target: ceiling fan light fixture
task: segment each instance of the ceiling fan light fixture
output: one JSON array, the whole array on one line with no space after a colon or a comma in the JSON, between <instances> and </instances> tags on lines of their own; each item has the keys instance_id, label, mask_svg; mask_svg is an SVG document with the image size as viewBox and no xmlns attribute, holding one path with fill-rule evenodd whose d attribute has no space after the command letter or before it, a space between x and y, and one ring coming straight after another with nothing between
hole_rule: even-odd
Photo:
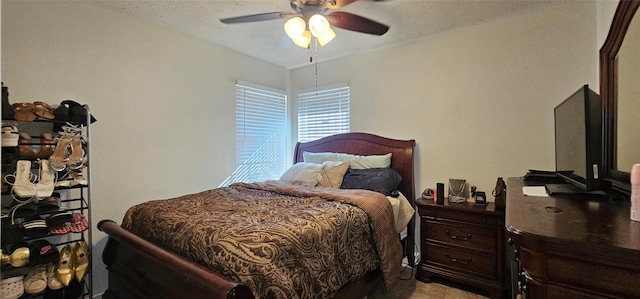
<instances>
[{"instance_id":1,"label":"ceiling fan light fixture","mask_svg":"<svg viewBox=\"0 0 640 299\"><path fill-rule=\"evenodd\" d=\"M303 35L306 30L306 24L304 20L300 17L294 17L285 22L284 27L286 34L293 40Z\"/></svg>"},{"instance_id":2,"label":"ceiling fan light fixture","mask_svg":"<svg viewBox=\"0 0 640 299\"><path fill-rule=\"evenodd\" d=\"M300 35L295 37L291 37L292 41L298 46L303 48L308 49L311 42L311 35L310 31L306 30Z\"/></svg>"},{"instance_id":3,"label":"ceiling fan light fixture","mask_svg":"<svg viewBox=\"0 0 640 299\"><path fill-rule=\"evenodd\" d=\"M326 34L327 34L328 30L331 30L330 25L327 19L323 16L319 14L313 14L309 19L309 28L311 32L312 35L317 38Z\"/></svg>"},{"instance_id":4,"label":"ceiling fan light fixture","mask_svg":"<svg viewBox=\"0 0 640 299\"><path fill-rule=\"evenodd\" d=\"M323 33L323 35L319 36L316 37L320 45L323 46L331 41L336 35L334 31L330 28Z\"/></svg>"}]
</instances>

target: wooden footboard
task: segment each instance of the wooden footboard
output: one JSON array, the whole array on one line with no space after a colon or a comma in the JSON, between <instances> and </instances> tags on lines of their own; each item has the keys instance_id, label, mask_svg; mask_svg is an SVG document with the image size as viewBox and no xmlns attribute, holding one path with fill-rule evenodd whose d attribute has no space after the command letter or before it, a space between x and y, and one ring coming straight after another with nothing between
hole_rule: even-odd
<instances>
[{"instance_id":1,"label":"wooden footboard","mask_svg":"<svg viewBox=\"0 0 640 299\"><path fill-rule=\"evenodd\" d=\"M112 220L103 220L98 223L98 228L109 236L102 257L109 273L109 287L102 297L108 299L187 298L240 299L254 299L253 294L247 286L242 284L171 252L164 249L131 233L123 228ZM383 284L382 276L380 270L373 270L358 280L343 287L333 299L360 299Z\"/></svg>"},{"instance_id":2,"label":"wooden footboard","mask_svg":"<svg viewBox=\"0 0 640 299\"><path fill-rule=\"evenodd\" d=\"M102 220L98 225L98 229L110 235L102 257L109 272L109 288L104 295L104 299L115 298L123 299L132 298L225 298L250 299L254 298L250 289L246 286L188 260L174 253L165 250L127 231L111 220Z\"/></svg>"}]
</instances>

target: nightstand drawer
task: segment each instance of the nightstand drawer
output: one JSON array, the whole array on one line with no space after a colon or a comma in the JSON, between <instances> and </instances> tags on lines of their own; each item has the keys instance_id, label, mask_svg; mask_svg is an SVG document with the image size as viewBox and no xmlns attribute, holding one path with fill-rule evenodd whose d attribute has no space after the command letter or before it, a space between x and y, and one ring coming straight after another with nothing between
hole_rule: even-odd
<instances>
[{"instance_id":1,"label":"nightstand drawer","mask_svg":"<svg viewBox=\"0 0 640 299\"><path fill-rule=\"evenodd\" d=\"M492 202L485 205L477 205L471 202L435 204L432 200L417 199L416 204L420 218L420 240L422 257L415 278L421 281L430 282L433 277L443 277L458 282L468 284L487 291L491 298L498 299L505 298L506 291L505 284L504 257L504 210L498 209Z\"/></svg>"},{"instance_id":2,"label":"nightstand drawer","mask_svg":"<svg viewBox=\"0 0 640 299\"><path fill-rule=\"evenodd\" d=\"M491 277L496 277L496 256L461 250L454 249L449 247L444 247L432 244L428 244L426 250L427 255L426 258L428 264L434 264L468 272L471 274L480 274Z\"/></svg>"},{"instance_id":3,"label":"nightstand drawer","mask_svg":"<svg viewBox=\"0 0 640 299\"><path fill-rule=\"evenodd\" d=\"M486 230L454 225L433 222L422 219L427 223L423 223L423 227L426 227L426 241L428 242L432 241L445 243L490 253L496 253L496 234L495 230Z\"/></svg>"},{"instance_id":4,"label":"nightstand drawer","mask_svg":"<svg viewBox=\"0 0 640 299\"><path fill-rule=\"evenodd\" d=\"M475 224L493 226L497 225L497 220L494 215L490 215L479 213L471 213L458 210L446 210L442 209L438 210L433 209L428 211L424 214L421 213L421 215L433 217L437 219Z\"/></svg>"}]
</instances>

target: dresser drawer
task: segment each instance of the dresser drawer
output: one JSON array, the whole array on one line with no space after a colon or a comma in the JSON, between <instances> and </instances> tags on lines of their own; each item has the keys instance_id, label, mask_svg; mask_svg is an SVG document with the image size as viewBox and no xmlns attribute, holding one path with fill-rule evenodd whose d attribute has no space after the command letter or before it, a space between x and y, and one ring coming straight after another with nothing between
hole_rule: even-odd
<instances>
[{"instance_id":1,"label":"dresser drawer","mask_svg":"<svg viewBox=\"0 0 640 299\"><path fill-rule=\"evenodd\" d=\"M420 210L420 215L424 217L430 218L434 218L439 220L443 220L459 222L482 225L493 226L497 226L497 219L495 215L490 215L481 213L477 213L467 212L460 210L438 209L429 209L426 207Z\"/></svg>"},{"instance_id":2,"label":"dresser drawer","mask_svg":"<svg viewBox=\"0 0 640 299\"><path fill-rule=\"evenodd\" d=\"M478 252L471 252L433 244L423 245L426 246L426 264L433 264L440 267L445 266L445 267L466 272L471 275L475 274L479 274L494 278L496 277L496 256L494 255L483 254Z\"/></svg>"},{"instance_id":3,"label":"dresser drawer","mask_svg":"<svg viewBox=\"0 0 640 299\"><path fill-rule=\"evenodd\" d=\"M489 253L495 253L497 248L496 247L496 231L485 229L454 225L446 223L433 222L425 219L423 225L426 229L426 242L439 242L463 247L475 250L483 251Z\"/></svg>"}]
</instances>

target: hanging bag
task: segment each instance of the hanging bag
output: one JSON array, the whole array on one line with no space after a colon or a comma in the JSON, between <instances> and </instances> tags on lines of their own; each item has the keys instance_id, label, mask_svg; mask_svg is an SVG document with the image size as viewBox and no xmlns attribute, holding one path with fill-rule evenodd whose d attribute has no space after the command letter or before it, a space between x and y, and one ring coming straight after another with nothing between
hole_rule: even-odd
<instances>
[{"instance_id":1,"label":"hanging bag","mask_svg":"<svg viewBox=\"0 0 640 299\"><path fill-rule=\"evenodd\" d=\"M84 106L72 100L63 100L60 104L54 111L55 120L60 122L54 125L54 131L60 131L62 126L65 122L78 123L85 123L87 116L87 112ZM91 114L90 119L90 123L96 122L97 120Z\"/></svg>"}]
</instances>

